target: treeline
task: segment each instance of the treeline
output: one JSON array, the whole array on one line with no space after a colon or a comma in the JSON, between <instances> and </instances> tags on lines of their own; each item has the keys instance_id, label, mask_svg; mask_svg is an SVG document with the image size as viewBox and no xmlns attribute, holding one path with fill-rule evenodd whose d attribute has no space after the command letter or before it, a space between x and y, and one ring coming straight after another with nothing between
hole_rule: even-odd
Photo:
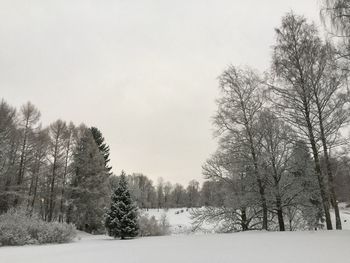
<instances>
[{"instance_id":1,"label":"treeline","mask_svg":"<svg viewBox=\"0 0 350 263\"><path fill-rule=\"evenodd\" d=\"M43 128L40 122L40 112L35 106L28 102L17 110L3 100L0 103L0 213L6 212L9 208L21 206L31 213L39 214L42 219L49 222L54 221L73 223L80 229L91 232L103 228L102 218L105 206L109 203L110 191L109 177L111 169L108 165L109 148L105 144L101 132L96 128L88 128L84 125L76 126L72 123L68 123L58 120Z\"/></svg>"},{"instance_id":2,"label":"treeline","mask_svg":"<svg viewBox=\"0 0 350 263\"><path fill-rule=\"evenodd\" d=\"M5 100L0 100L0 214L4 213L14 207L22 207L31 214L37 214L44 220L49 222L54 221L74 223L78 229L90 232L99 232L104 230L103 219L106 207L110 205L110 197L118 182L120 176L112 175L109 163L109 147L106 143L102 134L96 127L89 128L82 124L78 126L61 120L58 120L43 128L40 122L40 112L34 105L29 102L23 105L19 110L8 104ZM156 208L197 207L205 205L214 205L218 203L216 182L206 182L201 189L199 182L193 180L185 187L180 184L172 184L160 178L156 185L146 176L142 174L132 174L127 177L131 195L139 208Z\"/></svg>"},{"instance_id":3,"label":"treeline","mask_svg":"<svg viewBox=\"0 0 350 263\"><path fill-rule=\"evenodd\" d=\"M214 123L219 141L218 149L203 166L203 172L206 178L222 183L226 188L223 202L220 207L203 209L195 212L194 217L199 225L207 220L224 222L227 230L270 229L289 230L301 228L318 228L325 224L327 229L332 229L331 209L334 209L336 229L342 229L342 224L338 205L339 201L349 200L349 156L348 139L343 136L348 130L350 118L349 110L350 100L348 87L349 61L339 57L339 50L330 41L321 39L315 25L304 18L289 12L282 20L280 27L276 29L276 41L273 47L271 69L263 75L248 67L242 68L230 66L219 77L220 96L217 101L218 108L214 119Z\"/></svg>"},{"instance_id":4,"label":"treeline","mask_svg":"<svg viewBox=\"0 0 350 263\"><path fill-rule=\"evenodd\" d=\"M135 173L127 176L129 190L134 200L139 208L144 209L155 208L159 209L180 208L184 207L191 208L206 206L215 206L223 204L225 192L224 191L225 186L219 182L209 181L205 181L201 186L199 182L195 180L191 180L186 187L178 183L174 184L164 181L163 178L159 178L157 184L155 184L145 175L139 173ZM112 176L111 181L112 189L118 184L119 176Z\"/></svg>"},{"instance_id":5,"label":"treeline","mask_svg":"<svg viewBox=\"0 0 350 263\"><path fill-rule=\"evenodd\" d=\"M166 182L161 178L159 178L157 184L153 186L153 182L146 176L142 174L133 174L128 176L128 186L131 194L133 198L136 202L139 208L162 208L164 209L182 207L197 207L201 205L201 194L199 182L195 180L190 181L186 188L182 185L177 183L172 185L170 182ZM113 180L119 180L116 176Z\"/></svg>"}]
</instances>

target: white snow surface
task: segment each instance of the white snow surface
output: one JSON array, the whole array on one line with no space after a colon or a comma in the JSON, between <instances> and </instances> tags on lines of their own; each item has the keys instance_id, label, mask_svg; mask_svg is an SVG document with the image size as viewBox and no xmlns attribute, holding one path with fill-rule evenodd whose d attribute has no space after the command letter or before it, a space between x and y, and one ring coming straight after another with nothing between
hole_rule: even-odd
<instances>
[{"instance_id":1,"label":"white snow surface","mask_svg":"<svg viewBox=\"0 0 350 263\"><path fill-rule=\"evenodd\" d=\"M139 238L127 240L115 240L109 237L102 235L95 236L84 233L79 233L79 238L74 242L66 244L46 245L38 246L34 245L19 247L0 247L0 263L94 263L111 262L136 263L140 262L145 263L175 262L180 263L188 262L195 263L224 263L228 262L251 263L257 262L262 263L311 263L350 262L350 214L348 209L342 209L342 217L344 230L323 231L277 232L252 231L239 233L227 234L175 235L170 236ZM185 210L181 213L176 214L176 210L171 209L165 212L172 226L190 227L189 213ZM151 210L149 214L158 217L165 211Z\"/></svg>"},{"instance_id":2,"label":"white snow surface","mask_svg":"<svg viewBox=\"0 0 350 263\"><path fill-rule=\"evenodd\" d=\"M153 216L158 220L160 219L163 214L165 214L168 221L170 225L170 230L172 234L188 234L192 232L192 226L190 216L190 209L184 208L174 208L170 209L152 209L144 210L140 211L144 214L146 214L149 216Z\"/></svg>"},{"instance_id":3,"label":"white snow surface","mask_svg":"<svg viewBox=\"0 0 350 263\"><path fill-rule=\"evenodd\" d=\"M182 235L159 237L139 238L131 240L114 240L104 236L85 236L79 241L67 244L17 247L6 247L0 248L0 263L91 263L112 262L135 263L139 262L150 263L166 262L171 263L189 262L194 263L198 262L205 263L243 262L278 263L312 263L349 262L350 256L350 230L342 231L294 232L252 232L228 234Z\"/></svg>"}]
</instances>

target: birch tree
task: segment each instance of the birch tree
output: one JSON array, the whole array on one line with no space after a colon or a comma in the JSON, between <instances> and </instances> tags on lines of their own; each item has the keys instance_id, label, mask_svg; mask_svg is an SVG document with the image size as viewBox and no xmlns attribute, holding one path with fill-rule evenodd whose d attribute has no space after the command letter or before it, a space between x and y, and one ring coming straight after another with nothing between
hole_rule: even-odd
<instances>
[{"instance_id":1,"label":"birch tree","mask_svg":"<svg viewBox=\"0 0 350 263\"><path fill-rule=\"evenodd\" d=\"M257 125L259 113L263 106L262 91L263 88L261 80L257 74L251 69L242 69L231 66L223 72L219 79L221 95L217 101L218 105L218 111L214 118L214 123L217 128L217 134L222 136L226 133L230 133L241 140L239 143L244 145L248 150L250 157L251 165L253 169L253 175L256 181L260 198L260 203L262 210L262 228L268 230L268 209L265 191L266 183L259 168L260 146L257 129Z\"/></svg>"},{"instance_id":2,"label":"birch tree","mask_svg":"<svg viewBox=\"0 0 350 263\"><path fill-rule=\"evenodd\" d=\"M316 128L318 124L317 119L312 113L313 107L313 86L318 85L318 79L314 77L322 74L323 69L318 67L317 62L319 57L319 53L322 48L322 42L318 35L316 28L313 24L308 24L304 18L290 13L283 18L281 27L276 30L276 43L274 47L273 58L273 70L278 84L272 86L272 90L277 96L278 100L274 100L275 104L286 121L298 130L299 136L306 137L310 144L313 156L315 167L315 174L318 180L322 203L326 220L327 229L332 229L331 219L329 209L329 199L326 179L321 171L319 148Z\"/></svg>"}]
</instances>

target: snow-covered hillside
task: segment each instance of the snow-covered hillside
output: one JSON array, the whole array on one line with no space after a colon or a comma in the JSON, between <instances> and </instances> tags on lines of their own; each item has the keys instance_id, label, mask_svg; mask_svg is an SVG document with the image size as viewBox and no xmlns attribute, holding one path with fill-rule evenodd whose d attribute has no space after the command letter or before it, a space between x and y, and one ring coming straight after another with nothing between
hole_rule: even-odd
<instances>
[{"instance_id":1,"label":"snow-covered hillside","mask_svg":"<svg viewBox=\"0 0 350 263\"><path fill-rule=\"evenodd\" d=\"M190 214L190 210L186 208L173 208L171 209L156 209L142 210L142 214L146 214L149 216L153 216L157 219L159 220L164 213L170 225L170 229L172 234L183 234L190 233L192 228Z\"/></svg>"}]
</instances>

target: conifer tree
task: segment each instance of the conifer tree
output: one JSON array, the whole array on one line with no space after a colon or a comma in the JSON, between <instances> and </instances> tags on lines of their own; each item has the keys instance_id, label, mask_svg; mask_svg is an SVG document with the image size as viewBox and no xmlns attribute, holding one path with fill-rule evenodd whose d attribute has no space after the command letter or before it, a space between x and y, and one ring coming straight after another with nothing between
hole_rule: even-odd
<instances>
[{"instance_id":1,"label":"conifer tree","mask_svg":"<svg viewBox=\"0 0 350 263\"><path fill-rule=\"evenodd\" d=\"M70 181L69 189L70 203L68 208L67 221L75 224L79 230L85 231L91 233L99 233L103 228L104 207L108 204L109 194L109 186L108 188L109 177L105 169L104 160L98 149L90 132L84 126L82 129L82 135L74 151L73 164L74 173Z\"/></svg>"},{"instance_id":2,"label":"conifer tree","mask_svg":"<svg viewBox=\"0 0 350 263\"><path fill-rule=\"evenodd\" d=\"M118 185L114 192L112 196L111 205L110 209L106 215L105 225L108 231L109 235L115 238L119 237L124 240L127 237L133 237L137 236L139 230L137 220L137 208L131 198L128 188L126 176L124 171L122 171Z\"/></svg>"},{"instance_id":3,"label":"conifer tree","mask_svg":"<svg viewBox=\"0 0 350 263\"><path fill-rule=\"evenodd\" d=\"M110 147L105 143L105 139L99 129L95 127L92 127L89 129L99 149L99 150L103 156L106 169L109 174L111 174L111 170L112 168L109 164L110 158L109 160L110 151Z\"/></svg>"}]
</instances>

